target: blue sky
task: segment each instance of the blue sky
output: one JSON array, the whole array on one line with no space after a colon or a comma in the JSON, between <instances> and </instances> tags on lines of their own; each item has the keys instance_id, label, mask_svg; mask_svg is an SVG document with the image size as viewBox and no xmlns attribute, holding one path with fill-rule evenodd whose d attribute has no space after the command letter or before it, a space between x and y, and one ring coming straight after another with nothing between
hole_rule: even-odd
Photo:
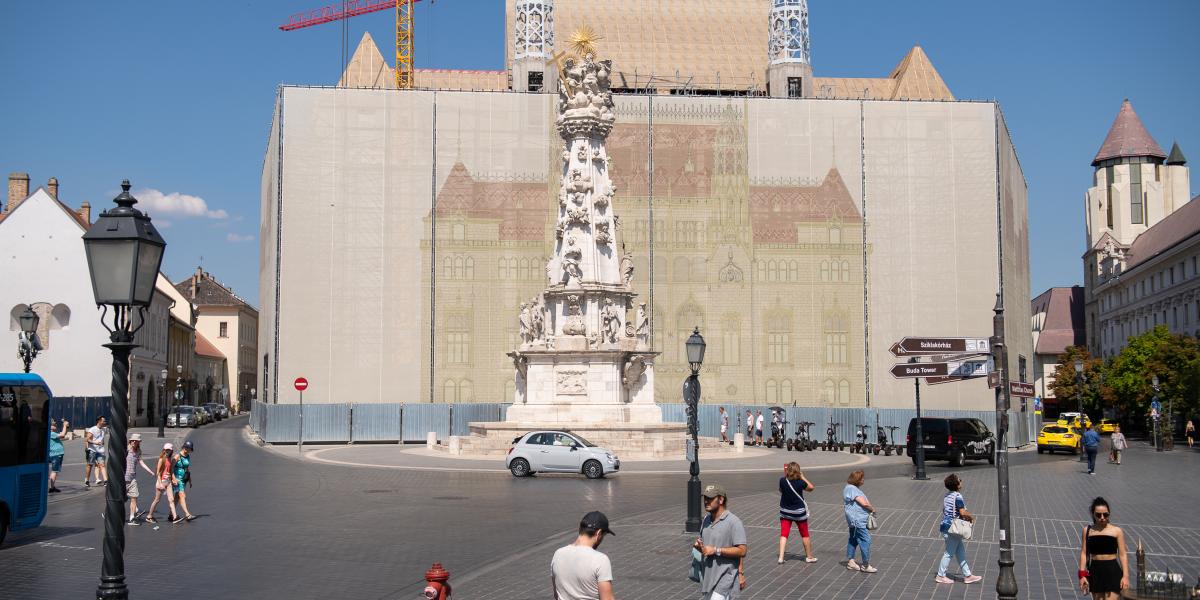
<instances>
[{"instance_id":1,"label":"blue sky","mask_svg":"<svg viewBox=\"0 0 1200 600\"><path fill-rule=\"evenodd\" d=\"M0 172L25 171L37 186L53 175L61 181L60 197L73 207L86 200L98 208L110 206L122 178L130 178L169 241L164 270L174 281L188 276L198 263L256 305L260 175L276 85L283 83L330 85L337 81L342 55L342 27L336 23L287 33L276 29L291 14L319 7L329 0L284 0L195 3L135 1L119 2L7 2L0 31ZM1000 101L1029 185L1032 291L1080 282L1083 245L1082 195L1090 180L1090 164L1124 98L1129 97L1150 132L1167 151L1176 139L1188 157L1200 161L1200 35L1200 2L1188 0L1148 3L1097 1L922 2L810 0L813 68L818 76L885 76L913 44L921 44L957 98ZM417 68L500 69L504 58L503 0L442 0L417 5ZM349 49L369 30L389 57L394 34L392 15L386 11L350 20ZM1193 196L1200 187L1200 171L1193 177Z\"/></svg>"}]
</instances>

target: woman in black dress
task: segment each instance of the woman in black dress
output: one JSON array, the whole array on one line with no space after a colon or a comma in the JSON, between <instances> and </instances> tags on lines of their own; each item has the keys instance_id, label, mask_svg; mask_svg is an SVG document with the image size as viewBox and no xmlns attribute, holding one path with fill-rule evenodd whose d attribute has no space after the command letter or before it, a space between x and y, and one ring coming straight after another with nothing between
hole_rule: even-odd
<instances>
[{"instance_id":1,"label":"woman in black dress","mask_svg":"<svg viewBox=\"0 0 1200 600\"><path fill-rule=\"evenodd\" d=\"M1120 592L1128 587L1128 565L1125 541L1123 531L1118 527L1110 523L1111 514L1107 501L1100 497L1093 499L1091 507L1092 524L1083 529L1080 556L1079 584L1084 594L1091 593L1094 600L1119 600Z\"/></svg>"}]
</instances>

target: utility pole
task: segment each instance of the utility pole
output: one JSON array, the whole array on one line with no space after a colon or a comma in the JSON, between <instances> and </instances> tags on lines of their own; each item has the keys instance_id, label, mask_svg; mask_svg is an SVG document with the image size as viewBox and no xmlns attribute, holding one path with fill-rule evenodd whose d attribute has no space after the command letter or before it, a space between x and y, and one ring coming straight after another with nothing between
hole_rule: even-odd
<instances>
[{"instance_id":1,"label":"utility pole","mask_svg":"<svg viewBox=\"0 0 1200 600\"><path fill-rule=\"evenodd\" d=\"M992 359L998 374L998 385L995 391L995 404L997 429L995 446L998 489L998 499L999 573L996 584L997 598L1001 600L1016 600L1018 592L1017 582L1015 578L1011 536L1010 499L1007 444L1008 416L1008 395L1009 379L1006 367L1006 353L1004 331L1004 310L1002 293L997 293L993 322L993 335L991 339Z\"/></svg>"}]
</instances>

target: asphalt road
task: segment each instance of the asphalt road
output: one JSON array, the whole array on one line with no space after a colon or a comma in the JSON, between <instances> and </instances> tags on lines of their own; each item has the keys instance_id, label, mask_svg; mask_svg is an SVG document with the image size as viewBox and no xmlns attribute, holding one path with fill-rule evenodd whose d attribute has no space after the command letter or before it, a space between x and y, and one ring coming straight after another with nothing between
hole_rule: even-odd
<instances>
[{"instance_id":1,"label":"asphalt road","mask_svg":"<svg viewBox=\"0 0 1200 600\"><path fill-rule=\"evenodd\" d=\"M236 418L191 432L196 449L192 465L194 487L188 490L190 509L200 518L188 524L126 527L126 572L132 598L414 598L423 583L423 572L436 560L455 573L466 575L552 540L567 537L585 511L602 510L615 520L676 506L681 526L684 518L686 475L618 477L594 481L568 476L540 476L518 480L504 473L446 473L346 467L290 458L255 446L245 434L246 418ZM79 598L91 595L100 578L103 496L99 490L76 491L54 498L44 525L34 531L13 533L0 552L0 598ZM735 497L774 491L777 473L722 474L717 478ZM904 478L912 466L896 464L866 468L869 479ZM842 485L847 474L835 471L816 471L810 477L816 485ZM80 466L66 468L63 483L79 488ZM1031 451L1012 455L1016 465L1045 460ZM986 462L958 469L994 478ZM529 564L530 575L544 580L546 566ZM143 491L152 488L144 472L140 478ZM945 468L933 466L931 477Z\"/></svg>"}]
</instances>

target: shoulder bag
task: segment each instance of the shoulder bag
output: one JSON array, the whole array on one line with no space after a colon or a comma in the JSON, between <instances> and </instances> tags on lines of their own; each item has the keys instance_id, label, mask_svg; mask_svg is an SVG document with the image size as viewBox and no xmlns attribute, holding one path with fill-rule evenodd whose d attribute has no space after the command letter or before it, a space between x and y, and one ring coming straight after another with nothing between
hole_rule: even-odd
<instances>
[{"instance_id":1,"label":"shoulder bag","mask_svg":"<svg viewBox=\"0 0 1200 600\"><path fill-rule=\"evenodd\" d=\"M868 513L868 517L866 527L867 530L877 530L879 526L876 518L875 513Z\"/></svg>"},{"instance_id":2,"label":"shoulder bag","mask_svg":"<svg viewBox=\"0 0 1200 600\"><path fill-rule=\"evenodd\" d=\"M808 516L807 509L807 504L802 495L795 490L791 480L785 477L785 480L791 490L801 502L801 507L797 512L797 518L806 520Z\"/></svg>"},{"instance_id":3,"label":"shoulder bag","mask_svg":"<svg viewBox=\"0 0 1200 600\"><path fill-rule=\"evenodd\" d=\"M961 518L955 517L951 521L948 533L961 538L964 540L971 540L973 531L972 523Z\"/></svg>"},{"instance_id":4,"label":"shoulder bag","mask_svg":"<svg viewBox=\"0 0 1200 600\"><path fill-rule=\"evenodd\" d=\"M691 563L689 569L689 580L700 583L703 577L704 565L703 556L700 551L694 547L691 550Z\"/></svg>"}]
</instances>

